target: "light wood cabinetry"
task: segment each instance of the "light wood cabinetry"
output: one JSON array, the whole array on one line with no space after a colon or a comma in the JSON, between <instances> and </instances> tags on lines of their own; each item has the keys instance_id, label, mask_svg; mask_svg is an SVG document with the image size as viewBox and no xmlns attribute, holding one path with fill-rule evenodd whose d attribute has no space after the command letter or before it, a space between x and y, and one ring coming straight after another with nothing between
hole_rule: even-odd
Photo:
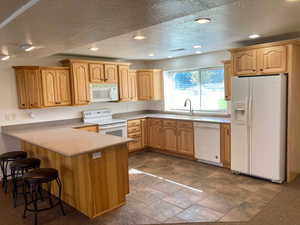
<instances>
[{"instance_id":1,"label":"light wood cabinetry","mask_svg":"<svg viewBox=\"0 0 300 225\"><path fill-rule=\"evenodd\" d=\"M118 66L119 82L119 95L120 101L127 101L131 100L129 82L129 66L125 65L120 65Z\"/></svg>"},{"instance_id":2,"label":"light wood cabinetry","mask_svg":"<svg viewBox=\"0 0 300 225\"><path fill-rule=\"evenodd\" d=\"M231 86L232 70L232 65L231 60L226 60L228 61L224 61L224 90L225 100L229 101L230 99L231 101Z\"/></svg>"},{"instance_id":3,"label":"light wood cabinetry","mask_svg":"<svg viewBox=\"0 0 300 225\"><path fill-rule=\"evenodd\" d=\"M233 54L233 63L234 75L252 75L257 73L257 50L246 50L248 51L243 51Z\"/></svg>"},{"instance_id":4,"label":"light wood cabinetry","mask_svg":"<svg viewBox=\"0 0 300 225\"><path fill-rule=\"evenodd\" d=\"M107 83L116 83L117 85L118 81L118 75L117 64L106 64L105 62L104 67L104 81Z\"/></svg>"},{"instance_id":5,"label":"light wood cabinetry","mask_svg":"<svg viewBox=\"0 0 300 225\"><path fill-rule=\"evenodd\" d=\"M285 45L271 45L271 46L252 48L250 49L246 47L239 49L231 50L232 54L233 70L233 75L237 76L258 75L263 75L284 73L288 72L287 57L288 51L288 47Z\"/></svg>"},{"instance_id":6,"label":"light wood cabinetry","mask_svg":"<svg viewBox=\"0 0 300 225\"><path fill-rule=\"evenodd\" d=\"M262 74L274 74L283 73L287 72L287 47L285 46L274 46L276 47L271 47L259 49L258 52L258 62L259 72Z\"/></svg>"},{"instance_id":7,"label":"light wood cabinetry","mask_svg":"<svg viewBox=\"0 0 300 225\"><path fill-rule=\"evenodd\" d=\"M164 140L163 144L163 148L167 150L176 152L177 150L177 128L175 127L164 127L163 130L163 136Z\"/></svg>"},{"instance_id":8,"label":"light wood cabinetry","mask_svg":"<svg viewBox=\"0 0 300 225\"><path fill-rule=\"evenodd\" d=\"M138 99L141 100L161 100L163 97L162 76L162 71L160 70L139 70L137 71L138 91Z\"/></svg>"},{"instance_id":9,"label":"light wood cabinetry","mask_svg":"<svg viewBox=\"0 0 300 225\"><path fill-rule=\"evenodd\" d=\"M231 166L231 135L230 124L222 124L221 127L221 131L220 129L221 135L221 160L225 168L230 168Z\"/></svg>"},{"instance_id":10,"label":"light wood cabinetry","mask_svg":"<svg viewBox=\"0 0 300 225\"><path fill-rule=\"evenodd\" d=\"M52 106L69 105L71 104L70 83L70 76L69 69L64 67L41 67L23 66L18 67L14 67L16 72L17 91L19 102L19 108L23 109L48 107Z\"/></svg>"},{"instance_id":11,"label":"light wood cabinetry","mask_svg":"<svg viewBox=\"0 0 300 225\"><path fill-rule=\"evenodd\" d=\"M144 149L148 144L149 142L149 137L148 124L148 120L146 119L141 119L142 136L142 145Z\"/></svg>"},{"instance_id":12,"label":"light wood cabinetry","mask_svg":"<svg viewBox=\"0 0 300 225\"><path fill-rule=\"evenodd\" d=\"M137 101L138 99L137 81L137 74L135 70L129 70L128 83L129 95L129 99L132 101Z\"/></svg>"},{"instance_id":13,"label":"light wood cabinetry","mask_svg":"<svg viewBox=\"0 0 300 225\"><path fill-rule=\"evenodd\" d=\"M133 138L134 140L134 141L127 144L129 152L133 152L141 149L144 147L143 144L143 137L142 132L143 134L142 120L138 119L134 120L130 120L127 122L128 128L127 127L128 136L129 138Z\"/></svg>"},{"instance_id":14,"label":"light wood cabinetry","mask_svg":"<svg viewBox=\"0 0 300 225\"><path fill-rule=\"evenodd\" d=\"M155 119L151 118L147 121L149 121L149 143L148 143L150 147L160 149L163 147L163 137L162 124L161 119Z\"/></svg>"},{"instance_id":15,"label":"light wood cabinetry","mask_svg":"<svg viewBox=\"0 0 300 225\"><path fill-rule=\"evenodd\" d=\"M49 106L67 105L71 105L70 81L70 74L68 69L43 69L42 67L41 71L42 79L43 92L44 102L44 106L48 107Z\"/></svg>"},{"instance_id":16,"label":"light wood cabinetry","mask_svg":"<svg viewBox=\"0 0 300 225\"><path fill-rule=\"evenodd\" d=\"M89 66L89 74L90 82L93 83L103 83L105 82L104 71L104 64L100 63L90 63Z\"/></svg>"},{"instance_id":17,"label":"light wood cabinetry","mask_svg":"<svg viewBox=\"0 0 300 225\"><path fill-rule=\"evenodd\" d=\"M191 122L186 122L178 121L177 126L177 141L178 145L177 150L179 153L191 156L194 156L194 136L193 123Z\"/></svg>"}]
</instances>

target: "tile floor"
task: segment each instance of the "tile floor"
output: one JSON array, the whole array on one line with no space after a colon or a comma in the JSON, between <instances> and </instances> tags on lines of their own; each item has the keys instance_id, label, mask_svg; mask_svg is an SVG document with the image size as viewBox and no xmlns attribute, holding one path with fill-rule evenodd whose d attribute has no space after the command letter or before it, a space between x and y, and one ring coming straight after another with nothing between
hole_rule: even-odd
<instances>
[{"instance_id":1,"label":"tile floor","mask_svg":"<svg viewBox=\"0 0 300 225\"><path fill-rule=\"evenodd\" d=\"M129 162L130 184L130 193L127 198L127 204L120 208L99 218L102 224L143 224L166 223L194 222L213 221L248 221L254 216L277 194L281 191L282 186L270 182L249 177L232 174L229 170L192 161L152 152L142 152L130 156Z\"/></svg>"}]
</instances>

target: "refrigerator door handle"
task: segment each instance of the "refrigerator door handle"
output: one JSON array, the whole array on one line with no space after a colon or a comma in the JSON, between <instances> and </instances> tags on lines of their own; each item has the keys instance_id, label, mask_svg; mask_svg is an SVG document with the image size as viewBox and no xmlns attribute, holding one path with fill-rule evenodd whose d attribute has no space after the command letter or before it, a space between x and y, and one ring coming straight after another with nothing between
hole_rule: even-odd
<instances>
[{"instance_id":1,"label":"refrigerator door handle","mask_svg":"<svg viewBox=\"0 0 300 225\"><path fill-rule=\"evenodd\" d=\"M252 114L253 100L252 96L250 96L248 102L248 110L247 112L248 116L247 114L248 118L247 120L248 122L248 126L251 127L252 125Z\"/></svg>"}]
</instances>

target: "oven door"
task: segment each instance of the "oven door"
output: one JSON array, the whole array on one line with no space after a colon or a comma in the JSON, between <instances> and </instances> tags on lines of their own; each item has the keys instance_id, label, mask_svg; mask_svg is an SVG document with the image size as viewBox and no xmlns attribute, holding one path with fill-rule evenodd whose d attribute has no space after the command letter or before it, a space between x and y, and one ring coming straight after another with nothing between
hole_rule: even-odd
<instances>
[{"instance_id":1,"label":"oven door","mask_svg":"<svg viewBox=\"0 0 300 225\"><path fill-rule=\"evenodd\" d=\"M99 133L104 134L110 135L117 136L125 138L127 138L127 126L121 125L123 126L112 126L103 128L99 127Z\"/></svg>"}]
</instances>

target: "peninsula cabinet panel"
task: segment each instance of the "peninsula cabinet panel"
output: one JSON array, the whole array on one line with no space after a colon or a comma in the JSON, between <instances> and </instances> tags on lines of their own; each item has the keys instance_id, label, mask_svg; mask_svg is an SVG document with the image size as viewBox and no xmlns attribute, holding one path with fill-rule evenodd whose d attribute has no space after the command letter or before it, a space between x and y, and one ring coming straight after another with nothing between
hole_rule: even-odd
<instances>
[{"instance_id":1,"label":"peninsula cabinet panel","mask_svg":"<svg viewBox=\"0 0 300 225\"><path fill-rule=\"evenodd\" d=\"M249 50L247 51L243 51L234 53L233 56L233 69L234 75L252 75L257 73L257 50Z\"/></svg>"},{"instance_id":2,"label":"peninsula cabinet panel","mask_svg":"<svg viewBox=\"0 0 300 225\"><path fill-rule=\"evenodd\" d=\"M258 52L258 59L259 73L262 74L271 74L286 73L287 71L287 47L285 46L274 46L276 47L271 47L259 49Z\"/></svg>"},{"instance_id":3,"label":"peninsula cabinet panel","mask_svg":"<svg viewBox=\"0 0 300 225\"><path fill-rule=\"evenodd\" d=\"M231 101L231 86L232 70L232 64L230 60L226 60L228 61L224 61L224 90L225 100L229 101L230 99Z\"/></svg>"},{"instance_id":4,"label":"peninsula cabinet panel","mask_svg":"<svg viewBox=\"0 0 300 225\"><path fill-rule=\"evenodd\" d=\"M96 63L92 64L89 64L89 72L90 82L93 83L104 83L104 65L100 63Z\"/></svg>"},{"instance_id":5,"label":"peninsula cabinet panel","mask_svg":"<svg viewBox=\"0 0 300 225\"><path fill-rule=\"evenodd\" d=\"M74 105L84 105L89 104L90 100L89 83L89 77L88 64L86 63L72 63L71 83L72 84L73 104Z\"/></svg>"},{"instance_id":6,"label":"peninsula cabinet panel","mask_svg":"<svg viewBox=\"0 0 300 225\"><path fill-rule=\"evenodd\" d=\"M104 79L105 83L118 83L118 74L117 65L115 64L104 64Z\"/></svg>"},{"instance_id":7,"label":"peninsula cabinet panel","mask_svg":"<svg viewBox=\"0 0 300 225\"><path fill-rule=\"evenodd\" d=\"M192 128L179 128L177 129L178 137L177 135L178 151L179 153L191 156L194 156L194 133Z\"/></svg>"},{"instance_id":8,"label":"peninsula cabinet panel","mask_svg":"<svg viewBox=\"0 0 300 225\"><path fill-rule=\"evenodd\" d=\"M119 93L120 101L127 101L131 100L130 96L129 95L129 90L130 92L129 85L129 66L125 65L120 65L118 66L119 82Z\"/></svg>"}]
</instances>

